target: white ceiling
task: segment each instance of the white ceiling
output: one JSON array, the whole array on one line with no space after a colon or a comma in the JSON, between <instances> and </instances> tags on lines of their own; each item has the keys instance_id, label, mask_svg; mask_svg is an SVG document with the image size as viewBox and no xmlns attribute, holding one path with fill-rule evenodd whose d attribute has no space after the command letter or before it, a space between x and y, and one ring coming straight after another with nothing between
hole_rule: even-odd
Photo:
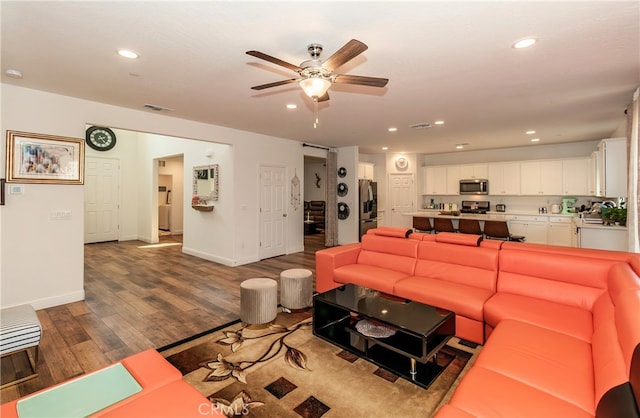
<instances>
[{"instance_id":1,"label":"white ceiling","mask_svg":"<svg viewBox=\"0 0 640 418\"><path fill-rule=\"evenodd\" d=\"M609 136L625 122L624 110L640 80L640 14L638 1L554 2L396 2L307 2L222 2L39 2L1 1L2 34L2 82L137 109L148 103L172 109L166 115L327 146L359 146L362 153L379 153L384 145L392 152L440 153L454 151L455 144L466 143L469 150L532 145L524 131L535 128L541 144L594 140ZM306 49L311 42L324 45L324 60L353 37L367 44L370 49L338 69L338 73L390 78L387 88L333 85L330 90L331 101L320 104L318 129L313 129L313 105L296 83L257 92L249 87L295 77L296 73L244 53L254 49L296 65L309 58ZM514 50L510 44L526 36L536 36L540 42L530 49ZM116 55L115 49L124 47L137 51L141 58L130 62ZM421 122L432 123L440 118L446 124L416 131L408 126ZM23 79L8 78L4 72L12 68L23 72ZM284 109L289 102L299 105L297 111ZM388 133L388 127L398 127L398 132Z\"/></svg>"}]
</instances>

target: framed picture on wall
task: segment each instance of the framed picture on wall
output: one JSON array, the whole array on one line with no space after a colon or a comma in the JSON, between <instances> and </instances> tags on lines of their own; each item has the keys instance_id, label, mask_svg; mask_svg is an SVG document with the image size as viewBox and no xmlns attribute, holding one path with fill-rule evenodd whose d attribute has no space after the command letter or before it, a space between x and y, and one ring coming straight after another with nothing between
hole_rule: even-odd
<instances>
[{"instance_id":1,"label":"framed picture on wall","mask_svg":"<svg viewBox=\"0 0 640 418\"><path fill-rule=\"evenodd\" d=\"M6 182L23 183L71 184L84 184L84 139L71 138L42 134L13 131L7 131L6 176Z\"/></svg>"}]
</instances>

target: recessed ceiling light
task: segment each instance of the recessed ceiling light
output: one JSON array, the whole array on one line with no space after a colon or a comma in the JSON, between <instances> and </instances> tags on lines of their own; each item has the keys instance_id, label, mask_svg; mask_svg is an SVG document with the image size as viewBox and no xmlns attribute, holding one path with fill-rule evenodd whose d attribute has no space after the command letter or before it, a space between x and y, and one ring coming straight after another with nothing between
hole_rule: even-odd
<instances>
[{"instance_id":1,"label":"recessed ceiling light","mask_svg":"<svg viewBox=\"0 0 640 418\"><path fill-rule=\"evenodd\" d=\"M384 151L388 150L389 148L385 146L385 147L380 148Z\"/></svg>"},{"instance_id":2,"label":"recessed ceiling light","mask_svg":"<svg viewBox=\"0 0 640 418\"><path fill-rule=\"evenodd\" d=\"M456 149L463 149L464 147L464 145L462 144L457 144L456 147Z\"/></svg>"},{"instance_id":3,"label":"recessed ceiling light","mask_svg":"<svg viewBox=\"0 0 640 418\"><path fill-rule=\"evenodd\" d=\"M529 141L534 142L539 142L540 140L540 138L533 138Z\"/></svg>"},{"instance_id":4,"label":"recessed ceiling light","mask_svg":"<svg viewBox=\"0 0 640 418\"><path fill-rule=\"evenodd\" d=\"M436 121L433 123L436 125L443 125L444 123L444 121L440 120Z\"/></svg>"},{"instance_id":5,"label":"recessed ceiling light","mask_svg":"<svg viewBox=\"0 0 640 418\"><path fill-rule=\"evenodd\" d=\"M531 135L536 133L536 131L534 130L529 130L525 132L527 135Z\"/></svg>"},{"instance_id":6,"label":"recessed ceiling light","mask_svg":"<svg viewBox=\"0 0 640 418\"><path fill-rule=\"evenodd\" d=\"M397 128L396 127L395 127L388 128L388 131L391 132L396 132L397 130Z\"/></svg>"},{"instance_id":7,"label":"recessed ceiling light","mask_svg":"<svg viewBox=\"0 0 640 418\"><path fill-rule=\"evenodd\" d=\"M288 109L297 109L297 105L295 104L287 104L286 107Z\"/></svg>"},{"instance_id":8,"label":"recessed ceiling light","mask_svg":"<svg viewBox=\"0 0 640 418\"><path fill-rule=\"evenodd\" d=\"M21 71L14 69L7 69L5 72L5 74L9 77L17 79L22 79L23 77Z\"/></svg>"},{"instance_id":9,"label":"recessed ceiling light","mask_svg":"<svg viewBox=\"0 0 640 418\"><path fill-rule=\"evenodd\" d=\"M518 41L513 44L512 47L516 49L521 49L530 47L536 43L538 39L534 38L530 37L531 38L525 38Z\"/></svg>"},{"instance_id":10,"label":"recessed ceiling light","mask_svg":"<svg viewBox=\"0 0 640 418\"><path fill-rule=\"evenodd\" d=\"M135 59L139 58L139 55L135 52L131 50L125 49L118 49L117 51L118 55L119 55L125 58L131 59Z\"/></svg>"}]
</instances>

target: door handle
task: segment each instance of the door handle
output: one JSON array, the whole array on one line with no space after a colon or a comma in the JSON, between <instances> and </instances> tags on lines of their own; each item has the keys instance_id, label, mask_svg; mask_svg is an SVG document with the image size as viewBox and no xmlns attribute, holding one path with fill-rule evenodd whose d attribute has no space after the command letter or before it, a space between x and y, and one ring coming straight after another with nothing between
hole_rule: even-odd
<instances>
[{"instance_id":1,"label":"door handle","mask_svg":"<svg viewBox=\"0 0 640 418\"><path fill-rule=\"evenodd\" d=\"M286 217L287 217L287 214L285 213L281 216Z\"/></svg>"}]
</instances>

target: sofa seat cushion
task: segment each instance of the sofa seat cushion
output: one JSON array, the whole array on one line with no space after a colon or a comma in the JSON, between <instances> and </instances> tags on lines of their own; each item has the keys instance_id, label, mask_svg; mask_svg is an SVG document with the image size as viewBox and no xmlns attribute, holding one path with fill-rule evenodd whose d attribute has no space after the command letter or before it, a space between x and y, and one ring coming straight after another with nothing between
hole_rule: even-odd
<instances>
[{"instance_id":1,"label":"sofa seat cushion","mask_svg":"<svg viewBox=\"0 0 640 418\"><path fill-rule=\"evenodd\" d=\"M594 386L594 373L591 344L573 337L527 323L506 319L497 326L475 362L475 366L486 368L561 399L593 414L595 413Z\"/></svg>"},{"instance_id":2,"label":"sofa seat cushion","mask_svg":"<svg viewBox=\"0 0 640 418\"><path fill-rule=\"evenodd\" d=\"M484 306L484 319L486 323L495 328L503 319L508 318L514 319L574 337L590 343L593 332L593 321L591 312L576 307L525 296L499 292L490 298Z\"/></svg>"},{"instance_id":3,"label":"sofa seat cushion","mask_svg":"<svg viewBox=\"0 0 640 418\"><path fill-rule=\"evenodd\" d=\"M393 294L395 283L399 280L408 277L406 273L395 271L380 267L363 264L353 264L340 267L334 271L334 280L339 283L348 284L350 283L374 289L389 294Z\"/></svg>"},{"instance_id":4,"label":"sofa seat cushion","mask_svg":"<svg viewBox=\"0 0 640 418\"><path fill-rule=\"evenodd\" d=\"M489 369L474 365L464 377L450 400L451 406L475 417L498 418L511 418L515 417L530 418L553 417L588 417L593 418L593 414L582 409L551 394ZM445 409L442 414L436 414L436 418L467 416L455 414L451 409Z\"/></svg>"},{"instance_id":5,"label":"sofa seat cushion","mask_svg":"<svg viewBox=\"0 0 640 418\"><path fill-rule=\"evenodd\" d=\"M394 294L401 297L453 311L457 314L479 321L483 322L483 309L484 303L494 294L488 290L453 282L425 277L418 277L414 276L401 279L395 283Z\"/></svg>"},{"instance_id":6,"label":"sofa seat cushion","mask_svg":"<svg viewBox=\"0 0 640 418\"><path fill-rule=\"evenodd\" d=\"M204 416L222 416L222 412L215 407L211 402L192 386L181 379L144 393L141 397L119 403L96 413L93 417L163 417L200 418Z\"/></svg>"}]
</instances>

